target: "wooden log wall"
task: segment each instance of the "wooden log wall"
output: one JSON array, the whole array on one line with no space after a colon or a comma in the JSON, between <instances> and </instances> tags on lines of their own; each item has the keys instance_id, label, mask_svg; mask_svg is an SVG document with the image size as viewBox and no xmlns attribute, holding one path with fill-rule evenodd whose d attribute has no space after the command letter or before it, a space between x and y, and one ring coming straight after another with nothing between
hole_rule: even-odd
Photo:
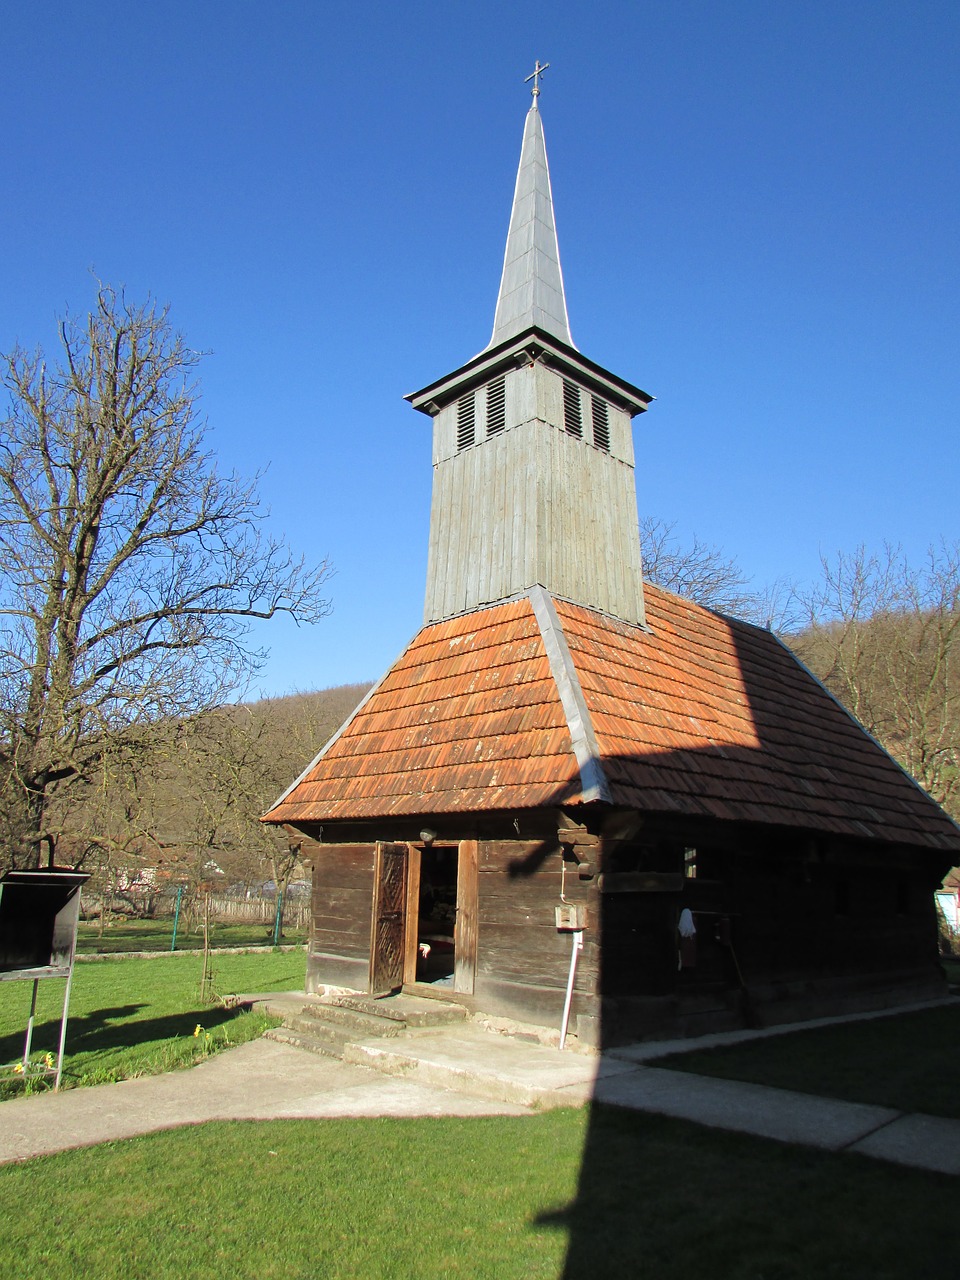
<instances>
[{"instance_id":1,"label":"wooden log wall","mask_svg":"<svg viewBox=\"0 0 960 1280\"><path fill-rule=\"evenodd\" d=\"M899 972L936 965L936 935L932 890L923 869L909 866L859 865L858 860L837 858L826 864L807 865L799 858L766 858L747 856L740 858L737 897L739 916L736 926L741 963L749 983L771 983Z\"/></svg>"},{"instance_id":2,"label":"wooden log wall","mask_svg":"<svg viewBox=\"0 0 960 1280\"><path fill-rule=\"evenodd\" d=\"M587 909L584 948L579 957L570 1029L575 1030L583 1018L585 1031L597 1013L597 983L599 967L598 925L595 880L581 880L575 860L565 863L562 848L555 839L542 842L498 840L480 841L478 855L478 962L475 991L476 1001L485 1011L540 1025L558 1027L561 1020L571 952L571 934L557 929L555 910L562 900Z\"/></svg>"},{"instance_id":3,"label":"wooden log wall","mask_svg":"<svg viewBox=\"0 0 960 1280\"><path fill-rule=\"evenodd\" d=\"M640 893L601 893L601 927L603 938L601 989L607 999L629 996L661 996L674 992L677 979L677 939L676 924L680 900L678 894Z\"/></svg>"},{"instance_id":4,"label":"wooden log wall","mask_svg":"<svg viewBox=\"0 0 960 1280\"><path fill-rule=\"evenodd\" d=\"M915 851L863 849L854 842L820 842L753 829L645 830L636 851L612 839L604 850L584 828L555 828L545 814L540 839L462 837L470 854L460 865L466 878L476 855L476 914L466 893L459 902L472 908L458 920L460 958L452 998L462 995L477 1010L553 1028L561 1023L572 936L556 928L555 909L562 901L587 909L584 946L579 958L571 1028L582 1040L609 1043L650 1034L673 1034L685 1000L703 1006L709 992L736 1017L740 1016L740 976L754 1005L802 1017L863 1006L889 991L940 987L932 893L937 867ZM308 991L328 983L366 990L369 970L375 843L318 844L311 851L313 866L312 931L307 965ZM698 914L698 960L695 969L678 972L677 917L685 905ZM698 849L698 879L683 879L683 848L688 844ZM717 941L717 921L726 916L733 949ZM476 975L464 961L476 938Z\"/></svg>"},{"instance_id":5,"label":"wooden log wall","mask_svg":"<svg viewBox=\"0 0 960 1280\"><path fill-rule=\"evenodd\" d=\"M919 851L838 839L816 840L805 834L702 825L696 831L666 822L660 828L650 823L633 844L608 849L600 884L602 955L600 979L605 1043L652 1034L682 1034L721 1028L722 1017L740 1018L749 1003L749 1016L770 1023L895 1004L899 1000L936 995L944 986L937 960L932 892L940 873ZM697 960L694 969L678 970L677 916L685 906L692 910L697 928ZM649 866L682 868L684 847L696 848L698 876L692 880L643 869ZM717 1026L702 1025L708 1013ZM733 946L719 942L724 933Z\"/></svg>"}]
</instances>

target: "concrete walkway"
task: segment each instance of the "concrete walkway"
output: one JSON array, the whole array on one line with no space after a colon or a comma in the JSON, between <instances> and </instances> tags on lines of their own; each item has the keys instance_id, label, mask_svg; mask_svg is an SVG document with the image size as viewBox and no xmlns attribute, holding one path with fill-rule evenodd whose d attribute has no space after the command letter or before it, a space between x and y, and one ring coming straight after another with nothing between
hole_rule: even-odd
<instances>
[{"instance_id":1,"label":"concrete walkway","mask_svg":"<svg viewBox=\"0 0 960 1280\"><path fill-rule=\"evenodd\" d=\"M362 1041L347 1046L347 1061L321 1057L266 1038L230 1049L192 1069L119 1083L18 1099L0 1104L0 1163L209 1120L391 1116L523 1114L531 1107L580 1106L592 1100L684 1119L719 1128L834 1151L851 1150L893 1162L950 1174L960 1174L960 1122L667 1070L647 1063L678 1046L644 1044L593 1057L502 1036L466 1022L452 1027L413 1029L400 1038ZM703 1042L685 1042L683 1048L702 1048Z\"/></svg>"},{"instance_id":2,"label":"concrete walkway","mask_svg":"<svg viewBox=\"0 0 960 1280\"><path fill-rule=\"evenodd\" d=\"M370 1069L320 1056L262 1038L225 1051L192 1068L110 1084L35 1095L0 1103L0 1164L59 1151L212 1120L255 1120L328 1117L522 1114L526 1108L515 1104L485 1102L474 1097L386 1076Z\"/></svg>"}]
</instances>

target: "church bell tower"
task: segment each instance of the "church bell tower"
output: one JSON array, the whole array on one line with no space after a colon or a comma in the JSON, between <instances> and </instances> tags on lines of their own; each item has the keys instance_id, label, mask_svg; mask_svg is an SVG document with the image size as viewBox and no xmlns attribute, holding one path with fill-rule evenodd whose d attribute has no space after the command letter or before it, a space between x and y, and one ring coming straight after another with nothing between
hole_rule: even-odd
<instances>
[{"instance_id":1,"label":"church bell tower","mask_svg":"<svg viewBox=\"0 0 960 1280\"><path fill-rule=\"evenodd\" d=\"M424 622L435 622L515 597L539 584L553 595L636 624L645 624L631 420L650 403L652 397L578 353L569 328L542 122L538 106L540 63L534 73L533 99L526 120L492 337L486 348L453 373L406 397L415 408L433 417L433 488Z\"/></svg>"}]
</instances>

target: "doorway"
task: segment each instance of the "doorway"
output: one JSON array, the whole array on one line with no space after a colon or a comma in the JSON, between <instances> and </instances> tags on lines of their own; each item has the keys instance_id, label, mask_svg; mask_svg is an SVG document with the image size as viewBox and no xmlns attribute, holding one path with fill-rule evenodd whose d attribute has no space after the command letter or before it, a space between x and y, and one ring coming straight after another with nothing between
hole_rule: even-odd
<instances>
[{"instance_id":1,"label":"doorway","mask_svg":"<svg viewBox=\"0 0 960 1280\"><path fill-rule=\"evenodd\" d=\"M430 845L420 851L416 938L416 981L439 987L453 987L456 964L456 929L458 898L459 852L457 847Z\"/></svg>"},{"instance_id":2,"label":"doorway","mask_svg":"<svg viewBox=\"0 0 960 1280\"><path fill-rule=\"evenodd\" d=\"M478 841L469 839L453 844L410 844L409 849L405 934L404 983L429 988L440 994L446 989L459 994L474 994L477 960Z\"/></svg>"}]
</instances>

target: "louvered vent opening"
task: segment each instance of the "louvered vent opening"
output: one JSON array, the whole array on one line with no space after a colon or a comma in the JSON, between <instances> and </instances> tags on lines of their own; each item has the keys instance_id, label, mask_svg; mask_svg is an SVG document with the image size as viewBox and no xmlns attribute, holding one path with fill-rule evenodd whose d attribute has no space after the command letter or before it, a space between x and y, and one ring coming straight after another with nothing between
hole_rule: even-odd
<instances>
[{"instance_id":1,"label":"louvered vent opening","mask_svg":"<svg viewBox=\"0 0 960 1280\"><path fill-rule=\"evenodd\" d=\"M610 441L608 407L606 402L594 396L592 400L592 414L593 442L596 447L604 451L609 451Z\"/></svg>"},{"instance_id":2,"label":"louvered vent opening","mask_svg":"<svg viewBox=\"0 0 960 1280\"><path fill-rule=\"evenodd\" d=\"M475 441L475 396L473 392L459 399L457 414L457 444L458 450L463 450L473 445Z\"/></svg>"},{"instance_id":3,"label":"louvered vent opening","mask_svg":"<svg viewBox=\"0 0 960 1280\"><path fill-rule=\"evenodd\" d=\"M582 438L582 417L580 391L575 384L565 379L563 385L564 422L567 433L578 438Z\"/></svg>"},{"instance_id":4,"label":"louvered vent opening","mask_svg":"<svg viewBox=\"0 0 960 1280\"><path fill-rule=\"evenodd\" d=\"M505 426L505 379L502 375L490 383L487 389L487 421L486 428L487 436L492 436L502 431Z\"/></svg>"}]
</instances>

